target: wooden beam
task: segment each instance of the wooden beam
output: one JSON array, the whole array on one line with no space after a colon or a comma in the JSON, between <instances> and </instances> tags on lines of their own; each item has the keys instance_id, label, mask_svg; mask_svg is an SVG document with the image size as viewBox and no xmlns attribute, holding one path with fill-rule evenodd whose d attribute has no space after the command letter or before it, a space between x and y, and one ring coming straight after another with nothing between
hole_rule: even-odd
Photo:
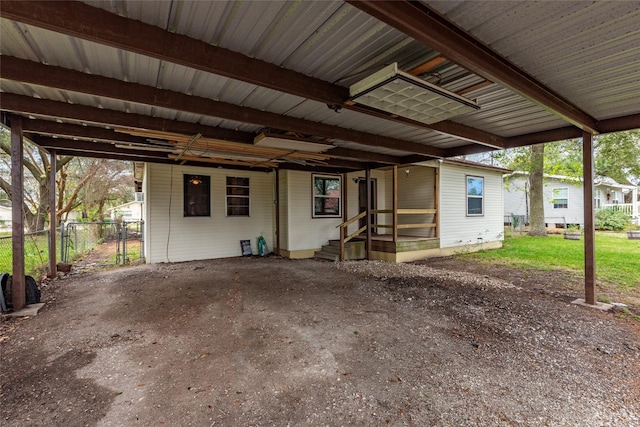
<instances>
[{"instance_id":1,"label":"wooden beam","mask_svg":"<svg viewBox=\"0 0 640 427\"><path fill-rule=\"evenodd\" d=\"M3 1L0 16L27 24L47 29L56 32L125 50L207 72L212 73L327 103L340 104L348 97L348 89L260 60L253 58L183 35L132 19L126 18L80 2L20 1Z\"/></svg>"},{"instance_id":2,"label":"wooden beam","mask_svg":"<svg viewBox=\"0 0 640 427\"><path fill-rule=\"evenodd\" d=\"M337 147L323 153L333 158L341 158L375 162L393 164L397 164L402 163L402 157L370 152L352 149Z\"/></svg>"},{"instance_id":3,"label":"wooden beam","mask_svg":"<svg viewBox=\"0 0 640 427\"><path fill-rule=\"evenodd\" d=\"M443 152L437 148L418 143L331 125L241 106L152 87L84 73L59 67L45 65L12 57L3 57L0 73L1 78L115 99L236 121L255 124L290 131L355 142L365 145L392 149L433 156L441 156Z\"/></svg>"},{"instance_id":4,"label":"wooden beam","mask_svg":"<svg viewBox=\"0 0 640 427\"><path fill-rule=\"evenodd\" d=\"M25 292L25 286L24 221L23 209L24 197L23 157L24 153L22 129L22 117L13 115L10 119L11 121L11 181L12 203L12 298L13 310L17 311L24 308L26 299Z\"/></svg>"},{"instance_id":5,"label":"wooden beam","mask_svg":"<svg viewBox=\"0 0 640 427\"><path fill-rule=\"evenodd\" d=\"M376 1L346 0L352 5L370 15L423 43L459 65L488 80L501 84L583 130L593 133L598 131L598 123L594 118L555 92L461 28L456 25L423 2L399 1Z\"/></svg>"},{"instance_id":6,"label":"wooden beam","mask_svg":"<svg viewBox=\"0 0 640 427\"><path fill-rule=\"evenodd\" d=\"M159 153L151 151L122 148L110 143L100 142L79 141L63 138L55 138L49 137L35 136L31 139L38 145L46 149L64 149L68 152L74 152L78 155L87 154L91 157L89 154L111 154L115 155L126 156L128 160L148 161L159 160L164 160L169 158L166 152Z\"/></svg>"},{"instance_id":7,"label":"wooden beam","mask_svg":"<svg viewBox=\"0 0 640 427\"><path fill-rule=\"evenodd\" d=\"M49 277L54 279L57 275L57 269L56 240L57 228L56 205L56 192L57 188L56 183L57 155L55 149L48 150L50 155L49 182L49 204L50 208L49 221Z\"/></svg>"},{"instance_id":8,"label":"wooden beam","mask_svg":"<svg viewBox=\"0 0 640 427\"><path fill-rule=\"evenodd\" d=\"M211 45L206 42L168 31L136 20L125 18L80 2L20 1L10 1L4 0L0 9L0 16L74 37L80 38L207 72L216 74L324 103L358 111L358 106L346 102L349 96L348 88L337 85L223 48ZM419 127L436 130L437 125L430 125L401 118L393 119ZM464 133L465 125L456 126L452 122L444 128ZM473 132L467 136L455 135L469 140L483 133ZM492 143L480 139L478 143Z\"/></svg>"},{"instance_id":9,"label":"wooden beam","mask_svg":"<svg viewBox=\"0 0 640 427\"><path fill-rule=\"evenodd\" d=\"M429 71L446 62L448 62L446 58L442 56L437 56L411 69L406 73L416 76L424 73Z\"/></svg>"},{"instance_id":10,"label":"wooden beam","mask_svg":"<svg viewBox=\"0 0 640 427\"><path fill-rule=\"evenodd\" d=\"M85 126L66 123L60 123L48 120L26 120L22 131L41 135L74 138L79 138L87 140L94 140L115 142L145 144L150 144L146 138L135 136L102 127L92 126Z\"/></svg>"},{"instance_id":11,"label":"wooden beam","mask_svg":"<svg viewBox=\"0 0 640 427\"><path fill-rule=\"evenodd\" d=\"M252 143L255 135L251 133L200 124L159 118L113 110L35 98L8 93L0 93L0 106L2 110L25 114L70 120L79 122L140 129L151 129L159 131L177 133L187 135L194 135L201 132L205 137L238 142Z\"/></svg>"},{"instance_id":12,"label":"wooden beam","mask_svg":"<svg viewBox=\"0 0 640 427\"><path fill-rule=\"evenodd\" d=\"M595 224L594 201L594 170L593 147L593 137L589 132L584 132L582 137L583 143L583 170L584 214L584 257L585 279L585 304L596 305L596 271L595 248Z\"/></svg>"}]
</instances>

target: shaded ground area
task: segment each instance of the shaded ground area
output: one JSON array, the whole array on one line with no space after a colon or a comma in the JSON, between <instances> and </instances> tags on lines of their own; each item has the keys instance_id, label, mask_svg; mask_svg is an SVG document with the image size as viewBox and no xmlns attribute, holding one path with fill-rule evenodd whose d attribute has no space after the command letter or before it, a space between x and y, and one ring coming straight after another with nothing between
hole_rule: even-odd
<instances>
[{"instance_id":1,"label":"shaded ground area","mask_svg":"<svg viewBox=\"0 0 640 427\"><path fill-rule=\"evenodd\" d=\"M640 333L637 322L569 304L571 292L528 287L526 282L483 272L464 272L460 264L437 269L437 262L400 265L371 262L330 263L310 260L296 261L274 258L238 258L173 264L146 265L78 274L51 283L44 290L46 306L36 318L2 322L0 400L2 426L50 425L149 426L391 425L395 426L458 425L640 425Z\"/></svg>"}]
</instances>

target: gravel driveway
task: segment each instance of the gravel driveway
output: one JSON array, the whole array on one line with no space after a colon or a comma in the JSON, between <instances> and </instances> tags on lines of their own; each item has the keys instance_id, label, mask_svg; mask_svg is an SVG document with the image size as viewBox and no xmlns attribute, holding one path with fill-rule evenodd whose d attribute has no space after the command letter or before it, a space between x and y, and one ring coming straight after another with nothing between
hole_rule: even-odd
<instances>
[{"instance_id":1,"label":"gravel driveway","mask_svg":"<svg viewBox=\"0 0 640 427\"><path fill-rule=\"evenodd\" d=\"M438 269L424 265L369 262L330 263L310 260L296 261L277 258L240 258L172 264L156 264L77 274L52 282L43 291L47 304L36 318L1 322L0 425L5 426L333 426L458 426L465 425L640 426L640 332L637 322L570 304L566 295L532 289L493 276Z\"/></svg>"}]
</instances>

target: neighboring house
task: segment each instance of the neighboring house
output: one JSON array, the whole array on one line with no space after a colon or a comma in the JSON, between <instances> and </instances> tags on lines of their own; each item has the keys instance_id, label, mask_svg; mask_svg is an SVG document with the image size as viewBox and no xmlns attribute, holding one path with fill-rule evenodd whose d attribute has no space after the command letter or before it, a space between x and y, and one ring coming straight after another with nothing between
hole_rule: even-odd
<instances>
[{"instance_id":1,"label":"neighboring house","mask_svg":"<svg viewBox=\"0 0 640 427\"><path fill-rule=\"evenodd\" d=\"M313 173L305 171L281 170L277 173L148 163L144 167L143 190L145 199L143 217L146 225L144 243L148 262L169 262L241 256L240 240L250 240L255 254L257 250L256 238L263 235L270 250L278 248L281 255L291 258L310 258L331 240L341 239L340 225L367 209L365 172L342 174ZM507 170L469 162L444 160L426 162L398 168L395 181L393 167L371 170L372 239L371 258L397 262L466 251L501 247L503 238L502 176ZM360 218L346 228L345 235L353 234L362 242L362 234L357 231L366 229L366 219ZM394 224L394 199L398 219Z\"/></svg>"},{"instance_id":2,"label":"neighboring house","mask_svg":"<svg viewBox=\"0 0 640 427\"><path fill-rule=\"evenodd\" d=\"M12 222L12 208L10 202L0 201L0 229L10 229Z\"/></svg>"},{"instance_id":3,"label":"neighboring house","mask_svg":"<svg viewBox=\"0 0 640 427\"><path fill-rule=\"evenodd\" d=\"M113 207L108 209L110 218L113 220L122 220L128 222L133 222L142 220L144 210L142 202L131 201L127 203Z\"/></svg>"},{"instance_id":4,"label":"neighboring house","mask_svg":"<svg viewBox=\"0 0 640 427\"><path fill-rule=\"evenodd\" d=\"M563 226L567 224L584 224L584 206L583 187L581 179L564 176L552 175L545 175L543 192L544 198L545 222L550 226ZM596 178L594 186L594 209L616 209L625 211L636 223L639 219L640 209L640 202L638 198L638 187L619 184L607 178ZM505 176L504 199L504 207L505 223L511 223L513 215L518 215L528 221L529 211L529 190L528 174L523 172L517 172Z\"/></svg>"}]
</instances>

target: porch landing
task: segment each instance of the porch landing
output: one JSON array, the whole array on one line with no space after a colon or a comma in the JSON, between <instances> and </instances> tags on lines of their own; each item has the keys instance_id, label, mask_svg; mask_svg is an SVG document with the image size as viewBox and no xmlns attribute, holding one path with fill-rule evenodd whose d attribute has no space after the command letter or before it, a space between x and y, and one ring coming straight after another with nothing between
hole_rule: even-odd
<instances>
[{"instance_id":1,"label":"porch landing","mask_svg":"<svg viewBox=\"0 0 640 427\"><path fill-rule=\"evenodd\" d=\"M437 249L440 247L440 242L439 238L422 237L412 236L398 236L396 242L393 242L393 237L390 235L386 235L372 235L371 250L375 252L394 253L410 252ZM366 236L357 236L352 240L366 241Z\"/></svg>"}]
</instances>

